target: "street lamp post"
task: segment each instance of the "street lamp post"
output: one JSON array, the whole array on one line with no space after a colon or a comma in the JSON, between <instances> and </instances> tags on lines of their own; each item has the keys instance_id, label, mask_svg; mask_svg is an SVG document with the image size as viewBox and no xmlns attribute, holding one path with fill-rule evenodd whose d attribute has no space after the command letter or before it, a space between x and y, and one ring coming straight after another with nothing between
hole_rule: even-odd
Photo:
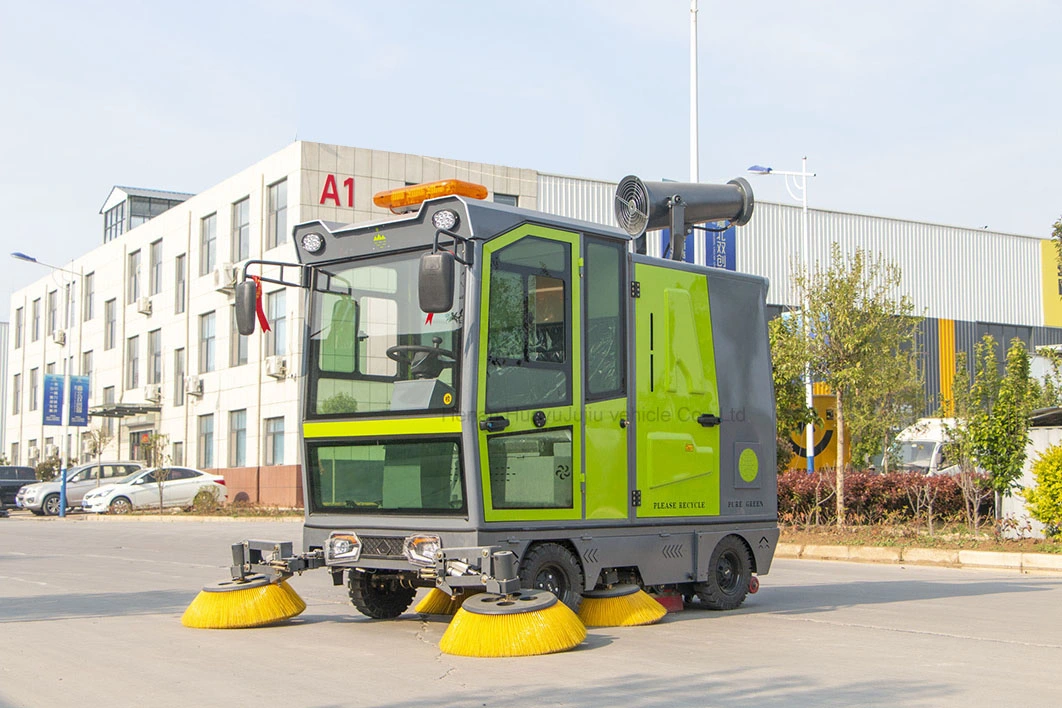
<instances>
[{"instance_id":1,"label":"street lamp post","mask_svg":"<svg viewBox=\"0 0 1062 708\"><path fill-rule=\"evenodd\" d=\"M63 453L61 457L61 473L60 496L58 515L65 518L67 505L67 472L70 460L70 447L68 443L69 425L72 398L71 393L71 387L70 356L63 355L63 409L60 441L63 448ZM61 272L72 276L71 283L76 282L72 278L81 278L79 273L45 263L33 257L21 252L12 252L11 256L16 259L40 265L50 269L54 272ZM76 294L72 293L66 300L65 305L72 309L76 307ZM70 321L70 312L64 312L64 324Z\"/></svg>"},{"instance_id":2,"label":"street lamp post","mask_svg":"<svg viewBox=\"0 0 1062 708\"><path fill-rule=\"evenodd\" d=\"M807 156L803 157L800 171L783 171L758 165L754 165L748 168L748 172L758 175L774 174L784 176L787 190L791 198L801 203L802 211L802 258L809 287L811 280L811 263L809 239L809 223L807 193L807 178L817 175L807 171ZM806 427L805 445L807 456L807 472L811 475L814 471L815 446L814 441L814 423L809 423ZM805 403L809 410L814 410L814 400L813 385L810 368L810 361L805 366L804 376L805 392ZM805 287L804 300L802 304L803 314L801 320L805 336L807 336L808 314L810 307L808 287Z\"/></svg>"}]
</instances>

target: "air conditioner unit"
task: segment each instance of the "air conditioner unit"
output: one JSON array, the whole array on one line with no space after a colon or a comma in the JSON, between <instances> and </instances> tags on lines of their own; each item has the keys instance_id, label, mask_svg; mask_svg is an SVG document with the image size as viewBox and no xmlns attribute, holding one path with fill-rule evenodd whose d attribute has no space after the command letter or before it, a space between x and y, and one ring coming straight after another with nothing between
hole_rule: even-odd
<instances>
[{"instance_id":1,"label":"air conditioner unit","mask_svg":"<svg viewBox=\"0 0 1062 708\"><path fill-rule=\"evenodd\" d=\"M287 364L285 356L270 356L265 358L265 371L266 375L279 379L285 378Z\"/></svg>"},{"instance_id":2,"label":"air conditioner unit","mask_svg":"<svg viewBox=\"0 0 1062 708\"><path fill-rule=\"evenodd\" d=\"M138 299L137 304L137 309L139 313L149 316L152 314L152 304L149 297L145 296Z\"/></svg>"},{"instance_id":3,"label":"air conditioner unit","mask_svg":"<svg viewBox=\"0 0 1062 708\"><path fill-rule=\"evenodd\" d=\"M29 447L27 453L28 455L28 459L35 461L39 459L39 452L40 452L38 447Z\"/></svg>"},{"instance_id":4,"label":"air conditioner unit","mask_svg":"<svg viewBox=\"0 0 1062 708\"><path fill-rule=\"evenodd\" d=\"M59 449L57 445L51 444L53 445L45 445L45 458L57 457L59 453Z\"/></svg>"},{"instance_id":5,"label":"air conditioner unit","mask_svg":"<svg viewBox=\"0 0 1062 708\"><path fill-rule=\"evenodd\" d=\"M185 391L186 395L191 396L198 397L203 395L203 388L202 379L198 376L187 376L185 379Z\"/></svg>"},{"instance_id":6,"label":"air conditioner unit","mask_svg":"<svg viewBox=\"0 0 1062 708\"><path fill-rule=\"evenodd\" d=\"M66 341L66 335L64 330L57 330L52 333L54 343L61 346L65 345Z\"/></svg>"},{"instance_id":7,"label":"air conditioner unit","mask_svg":"<svg viewBox=\"0 0 1062 708\"><path fill-rule=\"evenodd\" d=\"M143 394L145 400L152 402L157 403L161 400L162 388L160 384L149 384L144 387Z\"/></svg>"},{"instance_id":8,"label":"air conditioner unit","mask_svg":"<svg viewBox=\"0 0 1062 708\"><path fill-rule=\"evenodd\" d=\"M236 282L236 268L231 264L221 264L213 272L213 281L215 290L220 292L233 293Z\"/></svg>"}]
</instances>

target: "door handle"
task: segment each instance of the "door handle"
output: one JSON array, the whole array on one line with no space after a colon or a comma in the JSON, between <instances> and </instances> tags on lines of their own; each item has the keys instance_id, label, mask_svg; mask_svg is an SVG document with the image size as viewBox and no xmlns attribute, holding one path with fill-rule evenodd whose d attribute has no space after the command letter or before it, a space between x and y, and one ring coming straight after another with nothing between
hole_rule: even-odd
<instances>
[{"instance_id":1,"label":"door handle","mask_svg":"<svg viewBox=\"0 0 1062 708\"><path fill-rule=\"evenodd\" d=\"M480 421L479 425L480 429L489 432L499 432L509 426L510 422L508 419L503 416L492 416Z\"/></svg>"},{"instance_id":2,"label":"door handle","mask_svg":"<svg viewBox=\"0 0 1062 708\"><path fill-rule=\"evenodd\" d=\"M703 414L697 417L697 422L704 427L713 427L721 424L721 417L710 414Z\"/></svg>"}]
</instances>

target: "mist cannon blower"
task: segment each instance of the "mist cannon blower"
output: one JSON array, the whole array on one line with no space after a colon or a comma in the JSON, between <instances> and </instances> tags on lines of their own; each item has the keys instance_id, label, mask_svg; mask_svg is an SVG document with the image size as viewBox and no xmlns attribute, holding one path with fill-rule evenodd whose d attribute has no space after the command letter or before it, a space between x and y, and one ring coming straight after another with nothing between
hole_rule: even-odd
<instances>
[{"instance_id":1,"label":"mist cannon blower","mask_svg":"<svg viewBox=\"0 0 1062 708\"><path fill-rule=\"evenodd\" d=\"M614 208L617 221L622 228L635 239L638 253L646 253L645 235L646 231L669 227L671 232L671 259L682 260L684 256L685 237L692 229L693 225L711 221L726 220L737 226L743 226L750 220L754 209L754 199L751 185L743 178L735 178L724 185L691 183L644 181L632 174L621 180L616 190Z\"/></svg>"}]
</instances>

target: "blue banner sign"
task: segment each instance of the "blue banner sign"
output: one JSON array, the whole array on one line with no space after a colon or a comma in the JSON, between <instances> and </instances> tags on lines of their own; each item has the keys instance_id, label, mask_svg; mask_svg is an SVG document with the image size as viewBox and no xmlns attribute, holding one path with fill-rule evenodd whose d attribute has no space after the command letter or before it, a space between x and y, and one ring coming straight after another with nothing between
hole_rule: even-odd
<instances>
[{"instance_id":1,"label":"blue banner sign","mask_svg":"<svg viewBox=\"0 0 1062 708\"><path fill-rule=\"evenodd\" d=\"M89 376L71 376L70 391L69 426L87 427L89 423L88 407L89 395Z\"/></svg>"},{"instance_id":2,"label":"blue banner sign","mask_svg":"<svg viewBox=\"0 0 1062 708\"><path fill-rule=\"evenodd\" d=\"M55 374L45 374L43 384L43 425L62 425L63 405L63 377Z\"/></svg>"},{"instance_id":3,"label":"blue banner sign","mask_svg":"<svg viewBox=\"0 0 1062 708\"><path fill-rule=\"evenodd\" d=\"M699 241L705 244L706 261L703 265L732 271L736 271L735 227L730 226L720 231L706 230L702 228L695 228L693 232L686 236L683 261L690 263L695 263L695 244ZM659 232L662 254L669 254L670 238L670 230L665 228ZM704 225L710 229L723 229L728 222L710 222Z\"/></svg>"}]
</instances>

